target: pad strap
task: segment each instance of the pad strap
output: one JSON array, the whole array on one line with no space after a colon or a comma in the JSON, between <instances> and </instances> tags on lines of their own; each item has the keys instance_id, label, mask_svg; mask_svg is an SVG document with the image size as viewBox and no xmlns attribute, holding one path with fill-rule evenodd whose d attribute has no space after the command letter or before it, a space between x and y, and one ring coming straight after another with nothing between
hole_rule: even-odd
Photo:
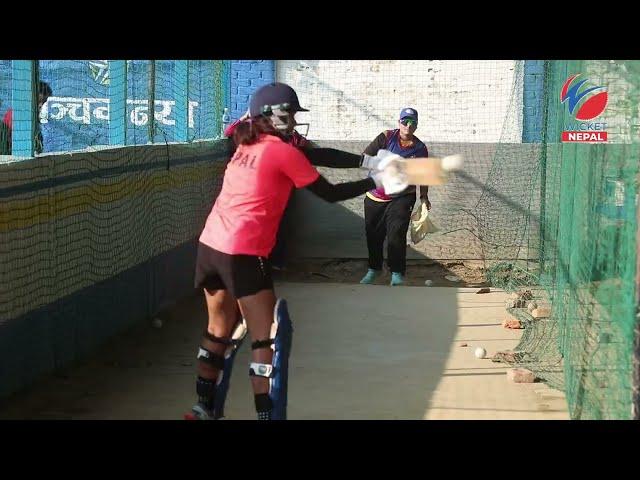
<instances>
[{"instance_id":1,"label":"pad strap","mask_svg":"<svg viewBox=\"0 0 640 480\"><path fill-rule=\"evenodd\" d=\"M268 364L253 362L250 363L249 374L251 376L259 376L269 378L271 378L273 371L273 364Z\"/></svg>"},{"instance_id":2,"label":"pad strap","mask_svg":"<svg viewBox=\"0 0 640 480\"><path fill-rule=\"evenodd\" d=\"M206 363L210 365L215 368L222 370L224 367L224 356L213 352L201 346L200 345L198 353L197 359Z\"/></svg>"},{"instance_id":3,"label":"pad strap","mask_svg":"<svg viewBox=\"0 0 640 480\"><path fill-rule=\"evenodd\" d=\"M209 333L208 330L204 329L203 336L209 340L215 343L217 343L225 345L230 345L232 344L232 340L227 337L218 337L214 335Z\"/></svg>"},{"instance_id":4,"label":"pad strap","mask_svg":"<svg viewBox=\"0 0 640 480\"><path fill-rule=\"evenodd\" d=\"M252 350L260 349L265 348L270 348L274 341L273 339L269 339L265 340L262 340L256 341L251 344Z\"/></svg>"}]
</instances>

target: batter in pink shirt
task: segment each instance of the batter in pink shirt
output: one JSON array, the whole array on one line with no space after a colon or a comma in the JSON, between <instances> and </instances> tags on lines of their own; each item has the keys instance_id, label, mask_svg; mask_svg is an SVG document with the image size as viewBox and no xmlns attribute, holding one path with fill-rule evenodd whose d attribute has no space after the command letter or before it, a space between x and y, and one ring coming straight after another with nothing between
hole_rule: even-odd
<instances>
[{"instance_id":1,"label":"batter in pink shirt","mask_svg":"<svg viewBox=\"0 0 640 480\"><path fill-rule=\"evenodd\" d=\"M275 296L268 257L276 241L276 233L293 188L305 188L326 201L334 202L356 197L383 184L388 173L382 172L361 180L333 185L320 174L301 150L285 142L295 128L295 112L306 110L300 107L296 92L287 84L275 83L260 87L250 101L250 117L236 125L232 139L237 148L226 168L222 188L210 213L199 239L195 272L195 287L204 289L208 315L208 322L198 350L197 402L184 418L191 419L216 419L224 416L224 405L235 353L247 332L251 338L251 361L249 370L258 420L286 419L288 358L290 349L292 328L285 301ZM334 154L328 150L315 153L317 161L324 162ZM360 165L360 158L356 156L355 163Z\"/></svg>"},{"instance_id":2,"label":"batter in pink shirt","mask_svg":"<svg viewBox=\"0 0 640 480\"><path fill-rule=\"evenodd\" d=\"M227 166L221 192L216 201L200 237L200 242L224 253L232 255L241 254L267 257L273 248L281 218L293 188L303 188L316 181L320 174L299 149L285 143L278 137L264 134L257 143L250 145L240 145Z\"/></svg>"}]
</instances>

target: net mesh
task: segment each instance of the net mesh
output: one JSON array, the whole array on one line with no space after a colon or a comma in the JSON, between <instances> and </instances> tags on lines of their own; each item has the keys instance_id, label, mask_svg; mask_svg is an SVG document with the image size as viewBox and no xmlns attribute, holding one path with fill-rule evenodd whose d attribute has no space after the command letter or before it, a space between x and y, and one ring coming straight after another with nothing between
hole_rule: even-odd
<instances>
[{"instance_id":1,"label":"net mesh","mask_svg":"<svg viewBox=\"0 0 640 480\"><path fill-rule=\"evenodd\" d=\"M312 111L298 115L298 122L311 124L310 139L359 152L383 130L393 128L400 109L411 105L421 114L417 135L426 143L432 156L462 153L466 159L464 174L455 174L447 185L429 189L434 208L431 217L440 230L419 248L426 256L438 259L472 259L482 261L488 281L515 294L506 309L526 326L515 355L502 357L502 361L528 368L552 386L565 391L572 419L630 419L633 393L634 328L636 324L636 288L640 61L335 61L293 60L277 62L276 78L295 86L303 106ZM152 259L197 237L219 187L227 149L220 140L222 111L227 97L227 61L130 60L116 66L110 61L40 60L28 70L19 70L12 61L0 61L0 116L13 110L13 131L2 122L0 153L8 155L17 138L27 143L41 137L44 155L20 162L18 157L1 156L0 223L0 347L12 361L0 365L4 378L17 378L38 360L21 352L6 333L16 318L41 310L35 326L50 332L55 339L34 350L61 364L93 347L93 340L120 327L102 311L117 308L134 317L141 294L153 306L162 301L162 288L154 283ZM581 127L575 116L589 100L586 96L571 113L560 95L571 76L578 74L591 85L607 87L608 101L603 115L592 122L606 123L607 143L561 143L563 132ZM103 284L91 292L92 316L69 296ZM38 112L37 107L37 81L46 81L54 92ZM28 121L39 115L40 123Z\"/></svg>"},{"instance_id":2,"label":"net mesh","mask_svg":"<svg viewBox=\"0 0 640 480\"><path fill-rule=\"evenodd\" d=\"M14 156L0 156L0 341L0 397L42 372L43 364L53 368L82 358L107 338L166 307L166 302L192 290L192 269L166 263L168 258L177 258L191 266L191 246L199 234L220 186L228 152L227 143L220 141L220 118L226 92L223 61L189 61L177 67L174 61L129 61L119 78L107 61L40 60L37 65L39 79L48 83L54 92L40 111L40 127L44 142L44 153L28 159ZM14 112L13 126L17 128L16 63L4 60L0 65L0 88L4 116L10 107ZM181 102L185 129L182 142L176 142ZM122 88L121 102L112 101L114 84ZM19 325L39 334L25 339ZM174 284L159 284L159 279L174 278ZM149 114L149 104L155 104L154 116Z\"/></svg>"}]
</instances>

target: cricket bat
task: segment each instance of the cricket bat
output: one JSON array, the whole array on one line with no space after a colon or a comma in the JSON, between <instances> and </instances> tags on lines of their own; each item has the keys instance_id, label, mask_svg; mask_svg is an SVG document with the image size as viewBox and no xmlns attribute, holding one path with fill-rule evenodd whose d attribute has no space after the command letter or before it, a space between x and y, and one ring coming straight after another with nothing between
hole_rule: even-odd
<instances>
[{"instance_id":1,"label":"cricket bat","mask_svg":"<svg viewBox=\"0 0 640 480\"><path fill-rule=\"evenodd\" d=\"M440 185L445 184L448 180L448 173L453 171L462 170L463 158L461 155L452 155L441 158L431 157L422 157L402 159L397 159L397 166L407 177L409 185Z\"/></svg>"}]
</instances>

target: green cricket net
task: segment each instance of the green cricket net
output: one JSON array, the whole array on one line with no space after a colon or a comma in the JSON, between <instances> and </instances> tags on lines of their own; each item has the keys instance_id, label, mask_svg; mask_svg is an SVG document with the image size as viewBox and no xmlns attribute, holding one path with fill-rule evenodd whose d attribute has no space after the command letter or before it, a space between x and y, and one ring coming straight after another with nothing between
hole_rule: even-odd
<instances>
[{"instance_id":1,"label":"green cricket net","mask_svg":"<svg viewBox=\"0 0 640 480\"><path fill-rule=\"evenodd\" d=\"M528 209L528 220L521 232L527 240L524 244L538 253L538 261L488 261L488 276L492 283L517 293L508 310L526 326L513 363L527 367L551 385L565 391L571 415L573 419L629 419L632 414L634 328L636 324L636 279L638 184L638 120L640 93L640 62L634 61L545 61L544 87L545 113L542 148L539 152L530 190L530 203L539 207ZM591 121L606 123L608 143L560 143L562 132L576 127L577 122L561 99L561 92L569 77L578 73L592 85L605 86L608 93L608 103L602 117ZM498 183L510 181L509 156L498 150L493 165L493 176ZM550 315L533 318L531 301L541 307L549 305Z\"/></svg>"}]
</instances>

